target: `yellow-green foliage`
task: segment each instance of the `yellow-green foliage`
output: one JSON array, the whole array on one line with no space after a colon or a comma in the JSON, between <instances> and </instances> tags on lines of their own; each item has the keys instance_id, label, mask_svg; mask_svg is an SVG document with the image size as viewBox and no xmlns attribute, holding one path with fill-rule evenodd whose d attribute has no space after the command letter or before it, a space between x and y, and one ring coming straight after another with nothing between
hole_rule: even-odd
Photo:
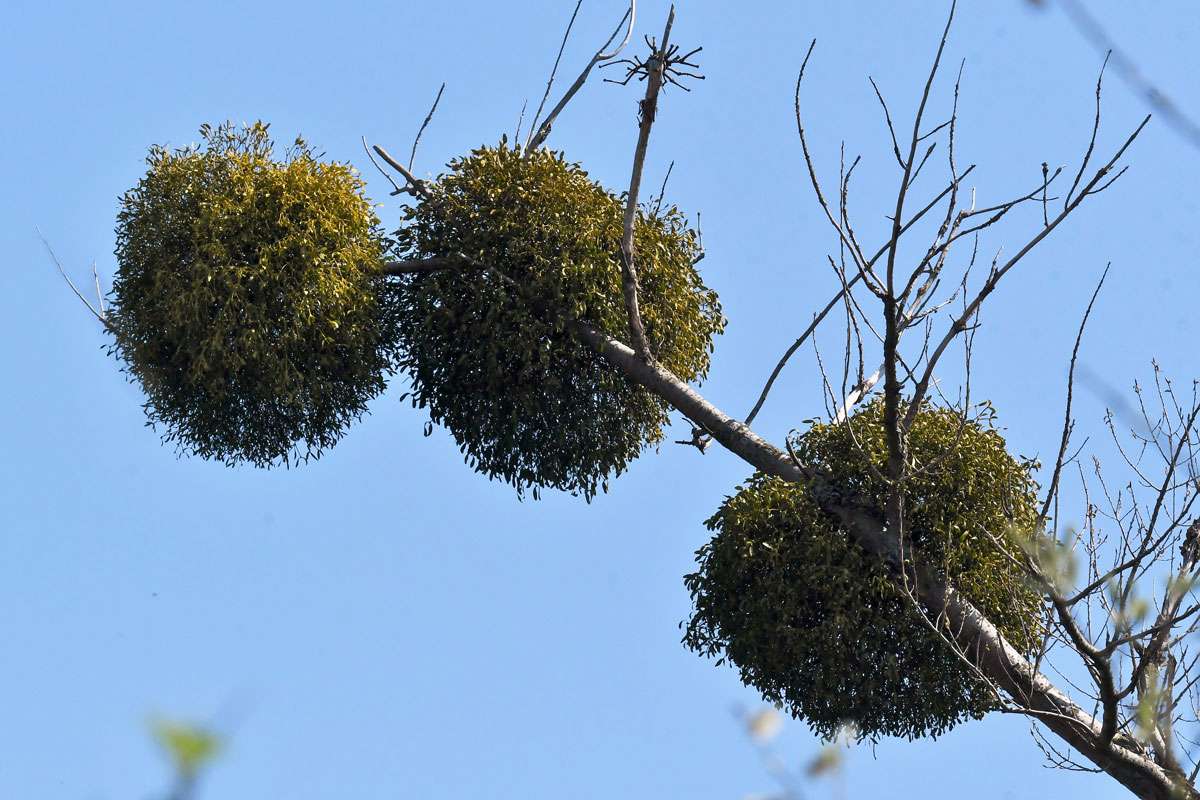
<instances>
[{"instance_id":1,"label":"yellow-green foliage","mask_svg":"<svg viewBox=\"0 0 1200 800\"><path fill-rule=\"evenodd\" d=\"M117 228L117 272L109 321L117 352L146 391L146 413L181 450L230 463L244 461L263 466L314 456L334 444L383 387L396 359L394 322L387 309L388 284L379 272L384 244L372 206L361 194L363 182L349 165L319 161L300 138L276 161L266 124L202 127L203 145L174 151L152 148L145 177L123 197Z\"/></svg>"},{"instance_id":2,"label":"yellow-green foliage","mask_svg":"<svg viewBox=\"0 0 1200 800\"><path fill-rule=\"evenodd\" d=\"M717 534L697 552L699 571L685 578L695 606L684 640L693 651L733 663L743 680L829 738L843 722L853 722L864 736L934 737L967 718L977 718L994 708L994 696L946 646L898 586L897 577L853 543L836 520L818 509L803 486L758 474L751 478L706 524ZM949 409L926 408L917 415L908 444L910 458L919 468L905 488L906 522L920 562L939 571L978 606L1015 646L1027 652L1035 643L1039 628L1040 600L991 538L1031 532L1038 521L1030 465L1010 457L1000 434L986 422L967 422ZM881 468L887 460L881 402L874 402L850 418L850 425L817 424L794 442L801 463L823 470L835 485L882 510L885 488L868 464Z\"/></svg>"},{"instance_id":3,"label":"yellow-green foliage","mask_svg":"<svg viewBox=\"0 0 1200 800\"><path fill-rule=\"evenodd\" d=\"M610 475L619 474L645 446L660 441L668 407L660 400L628 380L565 330L570 320L582 320L627 342L628 328L621 288L622 201L593 181L581 167L543 149L525 155L502 142L451 162L448 173L429 186L432 196L407 208L398 240L404 258L464 257L455 268L402 280L400 311L404 366L411 377L414 404L428 408L433 421L449 428L472 467L519 489L551 487L591 497ZM716 294L704 286L693 265L699 244L680 213L673 207L654 214L639 211L635 231L641 309L647 335L655 356L687 381L706 375L713 338L724 326Z\"/></svg>"}]
</instances>

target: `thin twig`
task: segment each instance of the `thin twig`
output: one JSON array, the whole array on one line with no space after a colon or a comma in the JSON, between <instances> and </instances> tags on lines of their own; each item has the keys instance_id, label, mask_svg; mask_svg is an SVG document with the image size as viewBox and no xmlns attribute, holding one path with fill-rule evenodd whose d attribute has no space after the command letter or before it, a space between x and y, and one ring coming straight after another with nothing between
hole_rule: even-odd
<instances>
[{"instance_id":1,"label":"thin twig","mask_svg":"<svg viewBox=\"0 0 1200 800\"><path fill-rule=\"evenodd\" d=\"M525 152L529 152L541 146L549 135L553 125L558 116L584 84L594 67L599 63L616 57L627 44L631 37L636 17L636 0L631 0L630 6L607 41L592 57L571 86L541 124L526 144ZM625 38L615 50L610 53L605 50L615 39L628 19L628 25Z\"/></svg>"},{"instance_id":2,"label":"thin twig","mask_svg":"<svg viewBox=\"0 0 1200 800\"><path fill-rule=\"evenodd\" d=\"M1072 197L1082 178L1093 154L1101 119L1103 78L1111 54L1111 50L1106 54L1097 78L1095 92L1095 108L1093 126L1086 151L1079 168L1064 201L1064 205L1069 205Z\"/></svg>"},{"instance_id":3,"label":"thin twig","mask_svg":"<svg viewBox=\"0 0 1200 800\"><path fill-rule=\"evenodd\" d=\"M55 265L60 275L75 295L102 324L108 327L106 316L102 311L97 310L78 288L66 273L60 261L40 229L34 227L49 256ZM97 295L102 308L103 299L99 292L99 284L97 279Z\"/></svg>"},{"instance_id":4,"label":"thin twig","mask_svg":"<svg viewBox=\"0 0 1200 800\"><path fill-rule=\"evenodd\" d=\"M626 16L629 20L625 36L619 45L612 52L601 52L597 54L597 60L602 61L606 61L615 58L628 44L631 39L633 30L636 23L636 15L637 9L636 0L631 0L630 4L630 8ZM605 46L611 43L611 37Z\"/></svg>"},{"instance_id":5,"label":"thin twig","mask_svg":"<svg viewBox=\"0 0 1200 800\"><path fill-rule=\"evenodd\" d=\"M520 137L520 133L523 126L523 122L528 102L526 98L522 104L513 138L514 143L519 141Z\"/></svg>"},{"instance_id":6,"label":"thin twig","mask_svg":"<svg viewBox=\"0 0 1200 800\"><path fill-rule=\"evenodd\" d=\"M1068 17L1080 33L1103 52L1111 53L1112 64L1121 76L1152 108L1163 116L1164 120L1192 145L1200 149L1200 124L1183 112L1175 102L1144 75L1130 56L1125 53L1079 0L1058 0Z\"/></svg>"},{"instance_id":7,"label":"thin twig","mask_svg":"<svg viewBox=\"0 0 1200 800\"><path fill-rule=\"evenodd\" d=\"M537 129L538 122L553 85L561 59L579 10L584 0L578 0L566 28L549 77L543 96L531 121L529 137L526 142L526 148L528 151L530 142Z\"/></svg>"},{"instance_id":8,"label":"thin twig","mask_svg":"<svg viewBox=\"0 0 1200 800\"><path fill-rule=\"evenodd\" d=\"M653 212L652 216L658 216L665 195L665 191L675 162L672 160L669 165L660 188L660 192L654 204Z\"/></svg>"},{"instance_id":9,"label":"thin twig","mask_svg":"<svg viewBox=\"0 0 1200 800\"><path fill-rule=\"evenodd\" d=\"M393 196L405 193L407 189L403 188L394 180L392 176L383 169L376 160L374 155L364 136L360 138L364 151L373 165L386 180L394 187L391 193Z\"/></svg>"},{"instance_id":10,"label":"thin twig","mask_svg":"<svg viewBox=\"0 0 1200 800\"><path fill-rule=\"evenodd\" d=\"M1089 301L1081 321L1070 359L1068 375L1065 408L1065 416L1059 451L1048 489L1040 513L1036 530L1043 530L1053 500L1056 496L1073 425L1072 408L1075 370L1084 332L1095 302L1101 290L1111 266L1111 261L1105 268Z\"/></svg>"},{"instance_id":11,"label":"thin twig","mask_svg":"<svg viewBox=\"0 0 1200 800\"><path fill-rule=\"evenodd\" d=\"M422 135L432 119L437 108L446 85L444 81L440 87L435 99L414 140L410 155L410 159L408 167L411 172L415 161L415 155Z\"/></svg>"}]
</instances>

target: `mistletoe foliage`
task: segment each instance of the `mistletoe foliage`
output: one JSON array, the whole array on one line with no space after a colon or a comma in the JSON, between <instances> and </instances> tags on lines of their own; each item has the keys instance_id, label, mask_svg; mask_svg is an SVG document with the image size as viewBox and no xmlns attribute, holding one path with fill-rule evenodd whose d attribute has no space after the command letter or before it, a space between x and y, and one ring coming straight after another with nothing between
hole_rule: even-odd
<instances>
[{"instance_id":1,"label":"mistletoe foliage","mask_svg":"<svg viewBox=\"0 0 1200 800\"><path fill-rule=\"evenodd\" d=\"M858 547L835 519L819 510L803 486L758 474L741 487L707 523L716 536L697 552L699 570L685 579L695 606L683 641L696 652L729 661L739 669L743 681L829 739L848 721L866 738L938 736L966 718L978 718L995 707L995 696L942 641L925 608L920 613L896 576ZM1039 599L993 537L1028 536L1038 521L1030 465L1010 457L1001 434L985 422L965 421L950 409L925 408L916 416L907 448L917 471L905 486L906 524L918 561L935 569L974 602L1014 646L1028 652L1036 643L1039 629ZM882 402L874 402L850 418L849 425L817 424L794 442L798 460L829 475L835 485L882 510L886 492L878 472L886 461Z\"/></svg>"},{"instance_id":2,"label":"mistletoe foliage","mask_svg":"<svg viewBox=\"0 0 1200 800\"><path fill-rule=\"evenodd\" d=\"M384 244L372 206L361 194L363 183L349 165L321 162L300 138L278 161L265 124L246 127L202 127L203 145L179 150L151 149L146 176L122 198L117 229L117 270L108 325L116 340L113 348L145 390L147 414L181 450L232 464L243 461L268 466L314 456L336 443L350 423L362 414L368 401L381 392L397 358L395 323L389 308L390 288L379 270Z\"/></svg>"},{"instance_id":3,"label":"mistletoe foliage","mask_svg":"<svg viewBox=\"0 0 1200 800\"><path fill-rule=\"evenodd\" d=\"M413 404L428 408L433 422L447 426L473 468L523 490L551 487L590 498L647 446L661 440L667 404L625 377L572 335L569 326L579 320L624 340L629 333L621 286L622 200L591 180L581 167L543 149L525 153L502 142L496 147L485 147L449 164L449 172L429 185L430 196L407 208L397 239L403 258L449 258L453 268L401 278L399 313L404 366L411 379ZM642 318L654 356L686 381L702 378L708 370L713 338L724 326L716 294L703 285L694 265L699 252L697 237L674 207L639 212L634 230Z\"/></svg>"}]
</instances>

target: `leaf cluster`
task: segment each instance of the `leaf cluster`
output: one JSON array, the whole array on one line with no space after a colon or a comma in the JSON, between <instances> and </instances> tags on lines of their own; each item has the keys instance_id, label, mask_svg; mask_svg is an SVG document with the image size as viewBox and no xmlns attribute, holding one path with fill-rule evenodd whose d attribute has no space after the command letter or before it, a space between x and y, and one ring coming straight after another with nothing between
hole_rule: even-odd
<instances>
[{"instance_id":1,"label":"leaf cluster","mask_svg":"<svg viewBox=\"0 0 1200 800\"><path fill-rule=\"evenodd\" d=\"M661 441L668 411L666 403L632 382L573 336L569 326L579 320L624 340L629 333L621 285L622 201L557 153L539 149L527 152L501 144L480 148L448 165L449 171L427 187L430 193L405 209L403 227L395 234L403 258L446 258L457 263L453 269L402 277L398 317L403 351L401 362L411 379L413 405L428 408L432 421L449 428L472 468L524 490L551 487L590 498L647 446ZM701 379L707 373L713 338L725 326L716 294L703 284L694 266L699 252L697 237L677 208L638 211L634 233L642 319L654 356L685 380Z\"/></svg>"},{"instance_id":2,"label":"leaf cluster","mask_svg":"<svg viewBox=\"0 0 1200 800\"><path fill-rule=\"evenodd\" d=\"M203 144L172 151L157 146L150 151L146 176L122 198L117 227L117 269L107 323L116 340L112 348L147 393L146 413L182 451L233 464L240 462L269 466L315 456L334 444L384 386L397 358L396 329L389 301L391 288L379 268L387 245L371 204L362 195L363 182L349 164L322 162L300 138L278 160L265 123L201 128Z\"/></svg>"},{"instance_id":3,"label":"leaf cluster","mask_svg":"<svg viewBox=\"0 0 1200 800\"><path fill-rule=\"evenodd\" d=\"M684 578L695 606L683 640L691 650L735 664L744 682L806 721L817 734L832 739L841 724L853 723L865 738L938 736L967 718L978 718L995 708L996 695L942 638L948 631L902 587L902 578L856 544L837 519L818 508L805 485L756 474L706 522L716 536L697 552L698 571ZM950 409L927 407L917 414L907 441L911 471L903 486L910 557L952 583L992 621L1013 645L1028 653L1038 643L1041 602L1006 551L1018 551L1013 533L1032 531L1038 518L1030 464L1010 457L1001 434L989 423L965 419ZM888 488L881 475L887 456L882 402L875 400L842 424L817 424L796 439L794 451L800 462L828 476L834 485L882 513Z\"/></svg>"}]
</instances>

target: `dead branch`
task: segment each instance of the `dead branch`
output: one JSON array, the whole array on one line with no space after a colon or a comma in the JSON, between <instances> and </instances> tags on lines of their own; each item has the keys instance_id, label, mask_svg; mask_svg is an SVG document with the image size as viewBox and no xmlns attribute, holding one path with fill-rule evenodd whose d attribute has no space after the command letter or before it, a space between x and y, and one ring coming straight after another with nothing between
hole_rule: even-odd
<instances>
[{"instance_id":1,"label":"dead branch","mask_svg":"<svg viewBox=\"0 0 1200 800\"><path fill-rule=\"evenodd\" d=\"M526 143L525 151L529 152L541 146L549 135L553 125L559 115L571 100L583 86L591 72L596 65L615 58L629 42L636 19L636 0L631 0L630 6L621 19L616 28L604 44L592 57L571 86L535 131L531 123L533 134ZM625 37L619 46L611 52L605 52L620 32L621 28L626 25L628 20Z\"/></svg>"}]
</instances>

